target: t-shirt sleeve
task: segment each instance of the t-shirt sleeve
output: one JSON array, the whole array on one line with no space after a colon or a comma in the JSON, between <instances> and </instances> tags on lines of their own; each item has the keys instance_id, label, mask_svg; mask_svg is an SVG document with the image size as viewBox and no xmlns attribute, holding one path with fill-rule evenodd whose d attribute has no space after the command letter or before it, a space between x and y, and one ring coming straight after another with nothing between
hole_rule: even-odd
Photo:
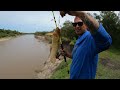
<instances>
[{"instance_id":1,"label":"t-shirt sleeve","mask_svg":"<svg viewBox=\"0 0 120 90\"><path fill-rule=\"evenodd\" d=\"M99 53L109 48L112 42L112 40L111 36L110 36L100 22L100 25L97 31L98 32L96 32L92 35L95 41L96 47L96 53Z\"/></svg>"}]
</instances>

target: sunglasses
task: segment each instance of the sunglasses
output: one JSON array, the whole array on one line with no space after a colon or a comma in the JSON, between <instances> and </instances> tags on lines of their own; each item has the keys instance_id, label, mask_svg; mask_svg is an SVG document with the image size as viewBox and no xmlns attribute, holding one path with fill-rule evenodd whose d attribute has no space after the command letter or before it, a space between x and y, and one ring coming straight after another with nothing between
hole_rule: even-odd
<instances>
[{"instance_id":1,"label":"sunglasses","mask_svg":"<svg viewBox=\"0 0 120 90\"><path fill-rule=\"evenodd\" d=\"M76 23L72 23L73 26L76 27L76 25L81 26L83 25L83 22L78 22Z\"/></svg>"}]
</instances>

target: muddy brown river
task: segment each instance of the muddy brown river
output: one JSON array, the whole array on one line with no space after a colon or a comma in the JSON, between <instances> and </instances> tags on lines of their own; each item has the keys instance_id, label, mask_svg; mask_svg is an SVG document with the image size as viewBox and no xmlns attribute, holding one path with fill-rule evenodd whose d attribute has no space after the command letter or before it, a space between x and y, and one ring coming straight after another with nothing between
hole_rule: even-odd
<instances>
[{"instance_id":1,"label":"muddy brown river","mask_svg":"<svg viewBox=\"0 0 120 90\"><path fill-rule=\"evenodd\" d=\"M0 44L0 79L33 79L37 76L36 75L35 71L40 69L45 61L47 60L50 52L49 49L49 45L47 43L40 41L38 41L35 37L34 39L34 35L30 34L32 35L24 35L5 41L1 41Z\"/></svg>"}]
</instances>

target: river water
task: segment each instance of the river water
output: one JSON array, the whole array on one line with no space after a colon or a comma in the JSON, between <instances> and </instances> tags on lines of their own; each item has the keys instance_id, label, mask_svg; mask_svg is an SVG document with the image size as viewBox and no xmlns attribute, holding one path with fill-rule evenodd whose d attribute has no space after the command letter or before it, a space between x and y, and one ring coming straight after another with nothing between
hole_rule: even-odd
<instances>
[{"instance_id":1,"label":"river water","mask_svg":"<svg viewBox=\"0 0 120 90\"><path fill-rule=\"evenodd\" d=\"M47 60L50 52L48 51L50 50L48 44L44 42L40 41L38 41L35 37L34 39L34 35L24 35L17 37L10 40L5 41L1 41L0 44L0 79L33 79L37 76L36 75L35 71L40 69L45 61Z\"/></svg>"}]
</instances>

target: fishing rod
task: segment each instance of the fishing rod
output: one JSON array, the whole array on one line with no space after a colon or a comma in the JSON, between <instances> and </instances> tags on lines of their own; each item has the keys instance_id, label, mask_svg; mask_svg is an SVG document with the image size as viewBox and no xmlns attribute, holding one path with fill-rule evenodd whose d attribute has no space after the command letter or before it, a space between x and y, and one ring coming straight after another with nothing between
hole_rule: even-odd
<instances>
[{"instance_id":1,"label":"fishing rod","mask_svg":"<svg viewBox=\"0 0 120 90\"><path fill-rule=\"evenodd\" d=\"M54 21L57 29L57 25L54 13L52 10Z\"/></svg>"},{"instance_id":2,"label":"fishing rod","mask_svg":"<svg viewBox=\"0 0 120 90\"><path fill-rule=\"evenodd\" d=\"M60 36L60 45L62 50L64 50L63 45L63 44ZM52 11L54 19L54 21L57 29L57 25L55 17L54 12ZM67 66L68 66L65 54L64 57L64 61L66 62ZM68 69L68 73L69 75L69 71Z\"/></svg>"}]
</instances>

